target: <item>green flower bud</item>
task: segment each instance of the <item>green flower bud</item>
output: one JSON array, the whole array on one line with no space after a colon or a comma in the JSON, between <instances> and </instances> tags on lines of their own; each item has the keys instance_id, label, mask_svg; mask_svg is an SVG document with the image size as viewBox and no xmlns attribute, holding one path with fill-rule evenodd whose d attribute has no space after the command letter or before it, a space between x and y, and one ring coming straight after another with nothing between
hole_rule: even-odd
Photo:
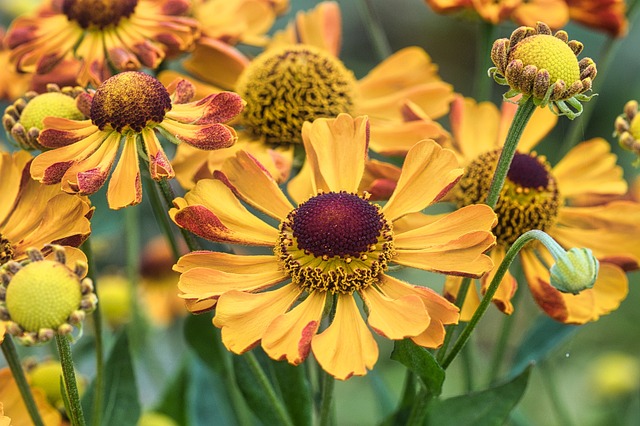
<instances>
[{"instance_id":1,"label":"green flower bud","mask_svg":"<svg viewBox=\"0 0 640 426\"><path fill-rule=\"evenodd\" d=\"M599 270L599 262L594 256L591 250L587 248L571 248L570 250L555 257L556 263L550 268L551 283L555 288L562 292L576 294L582 291L593 287Z\"/></svg>"}]
</instances>

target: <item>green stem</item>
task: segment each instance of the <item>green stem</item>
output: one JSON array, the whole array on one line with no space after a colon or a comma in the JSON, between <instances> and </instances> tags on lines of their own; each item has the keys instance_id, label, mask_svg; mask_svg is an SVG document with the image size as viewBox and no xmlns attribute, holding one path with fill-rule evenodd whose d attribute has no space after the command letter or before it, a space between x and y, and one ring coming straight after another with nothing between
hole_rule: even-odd
<instances>
[{"instance_id":1,"label":"green stem","mask_svg":"<svg viewBox=\"0 0 640 426\"><path fill-rule=\"evenodd\" d=\"M523 132L536 107L531 96L523 103L519 105L508 132L496 169L487 198L486 203L493 209L497 202L517 147L518 143Z\"/></svg>"},{"instance_id":2,"label":"green stem","mask_svg":"<svg viewBox=\"0 0 640 426\"><path fill-rule=\"evenodd\" d=\"M358 3L363 20L371 41L378 57L381 61L391 55L393 51L391 47L381 22L380 18L375 10L371 0L360 0Z\"/></svg>"},{"instance_id":3,"label":"green stem","mask_svg":"<svg viewBox=\"0 0 640 426\"><path fill-rule=\"evenodd\" d=\"M477 43L477 57L474 87L475 98L478 102L490 100L492 83L491 79L487 77L487 71L492 65L490 53L494 38L494 32L495 26L489 22L481 20L480 25L479 35Z\"/></svg>"},{"instance_id":4,"label":"green stem","mask_svg":"<svg viewBox=\"0 0 640 426\"><path fill-rule=\"evenodd\" d=\"M540 238L541 231L536 230L532 230L521 235L508 250L502 262L499 266L494 277L475 312L470 320L459 336L451 351L441 364L444 369L448 367L464 346L468 340L472 332L488 308L503 278L519 251L530 241L534 239Z\"/></svg>"},{"instance_id":5,"label":"green stem","mask_svg":"<svg viewBox=\"0 0 640 426\"><path fill-rule=\"evenodd\" d=\"M330 426L333 422L333 393L335 385L335 379L327 373L323 371L320 413L320 426Z\"/></svg>"},{"instance_id":6,"label":"green stem","mask_svg":"<svg viewBox=\"0 0 640 426\"><path fill-rule=\"evenodd\" d=\"M176 197L174 192L169 183L164 177L163 179L157 182L159 188L165 200L166 204L169 208L173 206L173 201ZM200 245L192 233L181 227L180 226L180 231L190 251L196 251L201 250Z\"/></svg>"},{"instance_id":7,"label":"green stem","mask_svg":"<svg viewBox=\"0 0 640 426\"><path fill-rule=\"evenodd\" d=\"M539 370L544 384L547 389L547 393L557 417L559 424L566 426L572 426L574 423L564 405L562 402L555 383L554 374L546 363L541 363Z\"/></svg>"},{"instance_id":8,"label":"green stem","mask_svg":"<svg viewBox=\"0 0 640 426\"><path fill-rule=\"evenodd\" d=\"M264 371L260 365L254 354L250 351L242 355L246 360L253 375L264 396L274 408L279 418L278 424L281 425L294 426L286 410L277 396Z\"/></svg>"},{"instance_id":9,"label":"green stem","mask_svg":"<svg viewBox=\"0 0 640 426\"><path fill-rule=\"evenodd\" d=\"M466 391L469 393L473 391L474 387L474 383L473 370L474 372L473 363L474 358L472 349L473 345L466 345L463 349L461 358L463 362L464 376Z\"/></svg>"},{"instance_id":10,"label":"green stem","mask_svg":"<svg viewBox=\"0 0 640 426\"><path fill-rule=\"evenodd\" d=\"M63 373L63 381L65 390L69 404L69 416L73 426L85 426L85 421L78 391L73 362L71 350L68 338L66 336L56 335L56 341Z\"/></svg>"},{"instance_id":11,"label":"green stem","mask_svg":"<svg viewBox=\"0 0 640 426\"><path fill-rule=\"evenodd\" d=\"M177 260L180 256L180 252L166 209L163 205L154 182L148 174L143 174L146 188L145 193L149 195L149 200L157 222L158 223L170 246L175 260Z\"/></svg>"},{"instance_id":12,"label":"green stem","mask_svg":"<svg viewBox=\"0 0 640 426\"><path fill-rule=\"evenodd\" d=\"M31 418L35 426L44 426L43 422L32 394L24 372L22 368L16 348L11 336L6 334L1 345L2 351L24 402Z\"/></svg>"},{"instance_id":13,"label":"green stem","mask_svg":"<svg viewBox=\"0 0 640 426\"><path fill-rule=\"evenodd\" d=\"M91 419L94 426L99 426L101 423L102 405L104 397L104 375L103 332L103 326L102 317L100 309L100 304L98 303L92 315L94 327L95 339L95 354L96 362L95 391L92 410L92 415ZM87 257L88 263L88 277L93 281L94 291L99 297L98 288L98 284L96 276L96 267L91 244L89 238L83 244L82 249Z\"/></svg>"},{"instance_id":14,"label":"green stem","mask_svg":"<svg viewBox=\"0 0 640 426\"><path fill-rule=\"evenodd\" d=\"M409 426L420 426L424 425L424 420L426 416L429 402L432 398L432 394L425 388L423 387L419 393L413 405L408 419L406 425Z\"/></svg>"}]
</instances>

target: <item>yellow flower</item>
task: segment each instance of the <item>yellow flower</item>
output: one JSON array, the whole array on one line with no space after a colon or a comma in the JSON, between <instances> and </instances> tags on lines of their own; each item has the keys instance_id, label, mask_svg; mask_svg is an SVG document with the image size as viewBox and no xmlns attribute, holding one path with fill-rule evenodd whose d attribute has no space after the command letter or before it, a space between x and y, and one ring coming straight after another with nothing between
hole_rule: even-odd
<instances>
[{"instance_id":1,"label":"yellow flower","mask_svg":"<svg viewBox=\"0 0 640 426\"><path fill-rule=\"evenodd\" d=\"M217 308L213 324L222 329L223 344L234 353L244 353L260 343L270 357L297 365L312 351L322 368L338 379L367 374L379 357L377 345L360 314L356 294L366 307L368 324L377 333L390 339L410 338L418 345L435 348L444 341L444 324L457 323L458 309L429 288L408 284L387 273L389 266L395 264L448 274L478 277L493 266L485 253L496 241L490 231L495 222L495 214L485 205L470 206L455 213L433 217L424 215L426 224L415 226L403 217L421 211L444 196L462 174L453 153L428 140L417 143L408 153L396 190L384 207L371 202L359 186L364 171L369 133L369 119L341 114L336 119L318 119L303 126L302 135L307 157L305 168L311 172L302 173L292 180L289 191L297 206L291 203L262 165L246 152L240 151L216 172L217 180L203 179L183 198L177 198L170 213L174 222L202 237L214 241L270 248L273 253L262 255L242 255L201 251L182 256L174 268L181 274L178 286L192 313ZM241 201L277 221L274 227L246 209ZM330 323L323 321L326 305L335 313Z\"/></svg>"},{"instance_id":2,"label":"yellow flower","mask_svg":"<svg viewBox=\"0 0 640 426\"><path fill-rule=\"evenodd\" d=\"M40 74L48 72L65 58L73 57L83 61L77 75L77 83L85 88L89 83L96 87L111 75L110 66L117 71L137 70L146 67L154 69L169 55L190 49L198 34L197 23L194 19L181 16L188 11L190 4L188 0L69 0L65 1L48 1L34 14L20 17L13 21L5 41L11 52L11 59L16 65L19 71Z\"/></svg>"},{"instance_id":3,"label":"yellow flower","mask_svg":"<svg viewBox=\"0 0 640 426\"><path fill-rule=\"evenodd\" d=\"M578 62L577 57L583 48L582 43L574 40L569 41L566 31L557 31L553 36L547 24L538 22L534 28L524 26L514 30L509 39L504 38L494 41L491 52L491 58L496 67L489 68L489 74L500 84L509 86L510 90L502 96L506 100L522 95L520 103L532 98L535 105L543 107L547 106L558 115L565 115L572 119L582 114L582 101L589 101L593 95L585 95L591 89L593 80L597 74L596 65L590 58L584 58Z\"/></svg>"},{"instance_id":4,"label":"yellow flower","mask_svg":"<svg viewBox=\"0 0 640 426\"><path fill-rule=\"evenodd\" d=\"M301 143L301 129L304 122L323 117L334 117L340 113L369 116L371 121L371 150L385 154L405 154L415 141L426 138L442 141L449 135L435 120L447 113L452 96L452 86L442 81L438 75L436 66L425 51L418 47L408 47L397 52L382 62L359 81L340 60L341 14L336 2L323 2L307 13L300 12L285 29L275 34L264 52L251 60L229 46L224 56L202 45L183 63L186 69L202 81L219 88L237 91L248 103L238 123L240 129L238 143L233 147L204 157L196 154L187 147L179 147L173 162L179 182L188 189L201 177L208 177L239 149L247 150L262 163L279 182L286 180L290 171L294 146ZM427 115L407 118L408 103L418 105ZM165 71L158 76L161 81L169 81L177 75L171 71ZM203 86L211 90L215 89L211 86Z\"/></svg>"},{"instance_id":5,"label":"yellow flower","mask_svg":"<svg viewBox=\"0 0 640 426\"><path fill-rule=\"evenodd\" d=\"M575 295L561 292L551 286L549 268L554 262L550 254L542 245L530 243L520 253L520 258L530 290L539 306L551 317L562 322L579 324L596 320L602 315L614 311L626 296L628 288L625 270L638 268L640 257L640 204L629 201L614 201L604 205L584 206L576 205L573 201L624 194L627 187L608 142L600 138L591 139L576 146L553 168L544 157L532 151L536 145L556 123L557 117L546 109L537 109L524 132L496 207L498 223L495 229L497 244L490 254L496 266L501 263L508 248L522 233L536 228L547 233L566 249L577 247L588 247L600 262L600 269L594 286ZM507 130L515 113L516 105L503 102L501 114L491 102L477 103L473 100L459 97L452 104L451 119L454 147L462 164L466 164L466 172L452 193L452 199L460 207L483 200L486 196ZM516 290L516 280L507 272L493 300L503 312L510 314L513 310L510 300ZM461 316L463 320L470 318L479 300L475 290L468 294ZM448 280L446 290L447 298L455 298L460 283L455 280ZM481 286L484 292L493 278L495 270L481 278Z\"/></svg>"},{"instance_id":6,"label":"yellow flower","mask_svg":"<svg viewBox=\"0 0 640 426\"><path fill-rule=\"evenodd\" d=\"M16 426L27 426L33 424L27 409L23 401L18 387L8 367L0 370L0 402L3 406L4 414L11 419L11 425ZM31 390L39 412L45 426L60 426L64 425L61 415L55 407L48 403L45 394L41 389L32 387ZM6 421L6 416L5 419L0 418L0 421Z\"/></svg>"},{"instance_id":7,"label":"yellow flower","mask_svg":"<svg viewBox=\"0 0 640 426\"><path fill-rule=\"evenodd\" d=\"M44 118L44 129L38 138L38 143L51 150L38 154L31 167L31 176L44 184L60 183L63 190L68 193L93 194L104 185L120 148L122 152L113 172L107 192L109 208L116 209L139 203L143 199L138 155L143 152L143 161L148 162L150 177L155 180L174 177L174 172L156 134L156 130L173 143L185 142L201 149L210 150L230 146L236 141L236 134L233 128L221 123L230 120L242 110L242 100L235 93L225 92L209 96L199 101L187 103L193 95L193 86L185 80L175 81L167 88L150 75L135 70L115 75L102 83L93 95L85 94L83 99L78 99L78 105L84 104L83 112L91 119L78 121L57 117Z\"/></svg>"},{"instance_id":8,"label":"yellow flower","mask_svg":"<svg viewBox=\"0 0 640 426\"><path fill-rule=\"evenodd\" d=\"M624 107L623 113L616 118L614 128L615 126L614 136L618 137L620 146L625 149L632 152L638 157L633 164L636 166L640 166L640 114L638 114L638 102L635 100L631 100L626 103Z\"/></svg>"},{"instance_id":9,"label":"yellow flower","mask_svg":"<svg viewBox=\"0 0 640 426\"><path fill-rule=\"evenodd\" d=\"M64 193L59 188L43 185L29 178L29 169L32 163L32 156L24 150L13 154L0 152L0 266L10 260L21 261L27 258L27 248L34 247L44 250L47 244L56 244L68 246L69 255L75 257L82 256L81 252L71 247L78 247L87 239L91 232L89 220L94 210L85 198Z\"/></svg>"}]
</instances>

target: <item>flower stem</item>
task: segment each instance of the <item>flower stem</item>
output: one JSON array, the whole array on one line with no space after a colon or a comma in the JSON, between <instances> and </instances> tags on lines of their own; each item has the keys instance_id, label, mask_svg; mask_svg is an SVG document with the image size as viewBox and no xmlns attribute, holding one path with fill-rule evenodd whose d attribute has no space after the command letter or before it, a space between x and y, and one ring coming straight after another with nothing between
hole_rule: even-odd
<instances>
[{"instance_id":1,"label":"flower stem","mask_svg":"<svg viewBox=\"0 0 640 426\"><path fill-rule=\"evenodd\" d=\"M91 419L94 426L99 426L101 423L102 405L104 397L104 379L103 328L102 317L100 309L100 304L98 303L92 315L94 328L95 340L96 373L95 380L94 396ZM82 247L88 261L88 277L93 281L94 291L99 297L98 288L98 284L96 276L96 267L91 244L89 238L84 243Z\"/></svg>"},{"instance_id":2,"label":"flower stem","mask_svg":"<svg viewBox=\"0 0 640 426\"><path fill-rule=\"evenodd\" d=\"M495 25L480 19L480 26L477 46L476 69L475 74L476 78L474 82L474 97L479 102L489 100L490 98L492 83L491 79L487 77L487 71L491 66L491 61L490 52L494 38L494 33Z\"/></svg>"},{"instance_id":3,"label":"flower stem","mask_svg":"<svg viewBox=\"0 0 640 426\"><path fill-rule=\"evenodd\" d=\"M242 355L247 363L257 383L260 387L264 396L274 408L279 419L278 425L294 426L286 410L277 396L265 373L254 354L250 351Z\"/></svg>"},{"instance_id":4,"label":"flower stem","mask_svg":"<svg viewBox=\"0 0 640 426\"><path fill-rule=\"evenodd\" d=\"M360 11L371 41L378 57L381 61L391 55L393 51L391 47L388 39L381 22L380 18L375 10L371 0L361 0L357 3L360 7Z\"/></svg>"},{"instance_id":5,"label":"flower stem","mask_svg":"<svg viewBox=\"0 0 640 426\"><path fill-rule=\"evenodd\" d=\"M441 364L443 360L453 335L453 331L454 332L459 324L453 324L446 327L446 331L444 340L442 345L438 351L436 360ZM471 279L465 276L462 281L456 296L455 304L461 311L463 306L471 283Z\"/></svg>"},{"instance_id":6,"label":"flower stem","mask_svg":"<svg viewBox=\"0 0 640 426\"><path fill-rule=\"evenodd\" d=\"M56 341L63 373L63 381L65 390L69 404L69 416L73 426L85 426L85 421L77 386L71 350L68 338L66 336L56 335Z\"/></svg>"},{"instance_id":7,"label":"flower stem","mask_svg":"<svg viewBox=\"0 0 640 426\"><path fill-rule=\"evenodd\" d=\"M322 382L322 387L320 411L320 426L330 426L333 422L333 417L334 413L333 408L333 393L335 385L335 379L327 373L323 371Z\"/></svg>"},{"instance_id":8,"label":"flower stem","mask_svg":"<svg viewBox=\"0 0 640 426\"><path fill-rule=\"evenodd\" d=\"M425 419L430 400L432 399L432 394L427 389L423 387L421 391L419 392L413 405L408 419L406 423L407 426L421 426L425 424Z\"/></svg>"},{"instance_id":9,"label":"flower stem","mask_svg":"<svg viewBox=\"0 0 640 426\"><path fill-rule=\"evenodd\" d=\"M163 205L154 182L148 174L144 174L144 181L146 185L146 189L145 193L149 194L149 199L154 215L168 242L175 260L176 260L180 257L180 253L175 236L171 227L171 223L168 217L166 209Z\"/></svg>"},{"instance_id":10,"label":"flower stem","mask_svg":"<svg viewBox=\"0 0 640 426\"><path fill-rule=\"evenodd\" d=\"M25 404L31 418L35 426L44 426L43 422L32 394L31 389L28 383L20 362L15 345L10 335L6 334L1 345L2 351Z\"/></svg>"},{"instance_id":11,"label":"flower stem","mask_svg":"<svg viewBox=\"0 0 640 426\"><path fill-rule=\"evenodd\" d=\"M533 97L529 97L524 103L519 104L517 110L510 127L505 141L487 197L486 204L494 208L497 202L517 147L518 143L523 132L536 107L533 101Z\"/></svg>"},{"instance_id":12,"label":"flower stem","mask_svg":"<svg viewBox=\"0 0 640 426\"><path fill-rule=\"evenodd\" d=\"M452 349L441 364L445 370L455 358L466 343L477 324L488 308L504 276L518 253L529 241L539 238L542 232L537 230L532 230L521 235L508 250L502 262L499 266L494 277L474 314L461 333Z\"/></svg>"}]
</instances>

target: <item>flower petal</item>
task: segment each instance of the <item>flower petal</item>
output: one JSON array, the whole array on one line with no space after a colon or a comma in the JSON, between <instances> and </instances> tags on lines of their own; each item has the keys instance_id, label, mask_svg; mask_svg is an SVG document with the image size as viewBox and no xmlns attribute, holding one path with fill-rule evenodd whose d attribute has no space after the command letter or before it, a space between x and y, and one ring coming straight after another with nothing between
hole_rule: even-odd
<instances>
[{"instance_id":1,"label":"flower petal","mask_svg":"<svg viewBox=\"0 0 640 426\"><path fill-rule=\"evenodd\" d=\"M354 375L359 376L365 375L368 369L372 369L378 358L379 351L376 342L363 320L353 295L338 294L337 299L336 313L333 321L325 331L313 337L311 344L315 358L323 369L337 379L345 380Z\"/></svg>"},{"instance_id":2,"label":"flower petal","mask_svg":"<svg viewBox=\"0 0 640 426\"><path fill-rule=\"evenodd\" d=\"M416 143L408 153L395 191L389 201L382 210L388 220L393 221L407 214L420 211L441 198L452 188L462 175L464 170L458 167L458 163L453 152L442 148L432 140L427 140Z\"/></svg>"},{"instance_id":3,"label":"flower petal","mask_svg":"<svg viewBox=\"0 0 640 426\"><path fill-rule=\"evenodd\" d=\"M443 141L449 138L448 132L438 123L426 117L410 121L403 121L371 120L371 135L370 148L375 152L390 156L404 156L415 143L423 139L433 139L437 141Z\"/></svg>"},{"instance_id":4,"label":"flower petal","mask_svg":"<svg viewBox=\"0 0 640 426\"><path fill-rule=\"evenodd\" d=\"M465 98L460 95L456 95L451 105L450 119L454 146L466 163L489 151L499 148L498 132L500 116L498 109L492 102L483 102L477 103L473 98Z\"/></svg>"},{"instance_id":5,"label":"flower petal","mask_svg":"<svg viewBox=\"0 0 640 426\"><path fill-rule=\"evenodd\" d=\"M220 271L236 273L255 273L268 272L278 270L278 265L273 255L253 255L249 256L218 252L205 251L203 250L188 253L180 257L177 263L174 265L173 270L179 272L185 272L194 268L201 267L220 270Z\"/></svg>"},{"instance_id":6,"label":"flower petal","mask_svg":"<svg viewBox=\"0 0 640 426\"><path fill-rule=\"evenodd\" d=\"M27 151L18 151L12 154L7 152L0 152L0 192L2 199L0 206L0 227L12 213L15 207L15 203L24 187L21 182L28 182L32 180L23 180L23 174L30 169L26 168L32 157Z\"/></svg>"},{"instance_id":7,"label":"flower petal","mask_svg":"<svg viewBox=\"0 0 640 426\"><path fill-rule=\"evenodd\" d=\"M320 190L337 192L341 191L356 192L363 175L369 137L369 123L366 117L353 118L347 114L340 114L336 119L319 118L312 122L305 122L302 129L302 135L307 156L307 160L310 164L314 173L315 185L315 194Z\"/></svg>"},{"instance_id":8,"label":"flower petal","mask_svg":"<svg viewBox=\"0 0 640 426\"><path fill-rule=\"evenodd\" d=\"M175 175L174 171L162 147L153 130L149 128L144 128L141 133L141 137L145 147L149 160L149 171L152 179L158 181L163 178L172 179Z\"/></svg>"},{"instance_id":9,"label":"flower petal","mask_svg":"<svg viewBox=\"0 0 640 426\"><path fill-rule=\"evenodd\" d=\"M126 137L120 158L114 170L109 183L107 193L108 206L112 209L118 209L129 206L139 204L142 199L142 191L137 146L137 135L129 133Z\"/></svg>"},{"instance_id":10,"label":"flower petal","mask_svg":"<svg viewBox=\"0 0 640 426\"><path fill-rule=\"evenodd\" d=\"M183 142L205 151L227 148L233 145L237 140L237 133L233 128L225 124L219 123L197 124L188 124L182 123L166 117L157 127L165 137L178 144Z\"/></svg>"},{"instance_id":11,"label":"flower petal","mask_svg":"<svg viewBox=\"0 0 640 426\"><path fill-rule=\"evenodd\" d=\"M512 314L514 309L511 300L515 294L518 286L516 281L509 271L507 271L499 285L491 301L497 306L499 310L508 315ZM494 278L499 266L503 262L506 252L505 247L498 245L491 250L490 255L495 267L481 278L481 288L482 294L485 294L492 281Z\"/></svg>"},{"instance_id":12,"label":"flower petal","mask_svg":"<svg viewBox=\"0 0 640 426\"><path fill-rule=\"evenodd\" d=\"M194 50L184 62L185 69L208 83L227 89L233 89L239 76L249 63L249 60L238 50L223 41L214 39L209 37L202 37Z\"/></svg>"},{"instance_id":13,"label":"flower petal","mask_svg":"<svg viewBox=\"0 0 640 426\"><path fill-rule=\"evenodd\" d=\"M326 299L327 292L312 292L297 306L290 311L275 318L268 327L262 339L262 347L271 358L277 360L285 360L294 365L298 365L306 359L311 348L311 341L319 326Z\"/></svg>"},{"instance_id":14,"label":"flower petal","mask_svg":"<svg viewBox=\"0 0 640 426\"><path fill-rule=\"evenodd\" d=\"M467 322L470 320L480 303L480 297L474 281L472 281L469 286L462 308L460 311L460 321ZM443 292L445 298L450 301L454 301L457 300L458 295L463 278L458 276L446 276Z\"/></svg>"},{"instance_id":15,"label":"flower petal","mask_svg":"<svg viewBox=\"0 0 640 426\"><path fill-rule=\"evenodd\" d=\"M215 316L213 320L214 325L222 329L222 341L229 350L237 354L243 353L253 348L263 337L268 327L273 320L286 312L299 296L303 290L298 286L291 283L279 289L255 294L232 290L221 295L218 302Z\"/></svg>"},{"instance_id":16,"label":"flower petal","mask_svg":"<svg viewBox=\"0 0 640 426\"><path fill-rule=\"evenodd\" d=\"M249 245L273 246L277 239L278 231L255 216L244 207L233 194L221 181L206 179L198 182L194 188L186 194L184 198L175 198L174 207L169 212L173 221L180 226L202 237L212 241L238 243Z\"/></svg>"},{"instance_id":17,"label":"flower petal","mask_svg":"<svg viewBox=\"0 0 640 426\"><path fill-rule=\"evenodd\" d=\"M214 172L214 176L222 181L240 197L255 208L280 221L284 220L290 211L294 208L280 189L277 183L262 164L245 151L238 151L235 156L226 161L222 166L222 170Z\"/></svg>"},{"instance_id":18,"label":"flower petal","mask_svg":"<svg viewBox=\"0 0 640 426\"><path fill-rule=\"evenodd\" d=\"M359 293L369 309L368 322L369 326L382 336L394 340L398 340L418 335L426 329L431 321L431 319L426 309L419 296L415 295L408 295L397 298L392 298L382 294L374 288L370 287Z\"/></svg>"}]
</instances>

